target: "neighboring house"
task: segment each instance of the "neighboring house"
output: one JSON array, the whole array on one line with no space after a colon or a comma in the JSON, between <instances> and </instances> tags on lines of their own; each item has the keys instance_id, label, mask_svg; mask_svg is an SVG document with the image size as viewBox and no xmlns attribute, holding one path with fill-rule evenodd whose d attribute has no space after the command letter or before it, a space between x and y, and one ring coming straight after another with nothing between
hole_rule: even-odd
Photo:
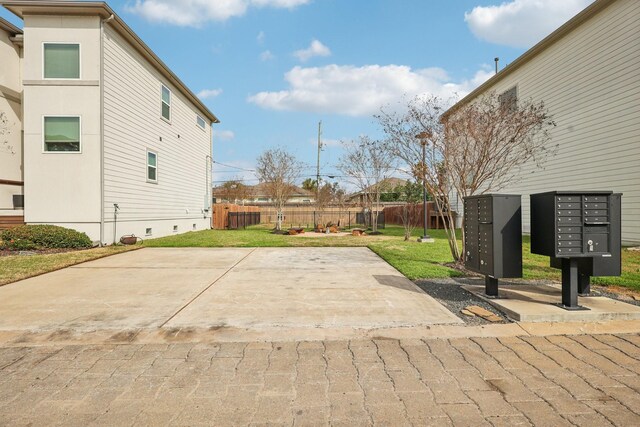
<instances>
[{"instance_id":1,"label":"neighboring house","mask_svg":"<svg viewBox=\"0 0 640 427\"><path fill-rule=\"evenodd\" d=\"M556 154L550 157L541 170L532 163L525 166L518 172L518 180L500 192L523 194L523 231L529 231L529 194L553 190L611 190L624 193L622 200L622 237L625 244L640 244L640 0L598 0L510 64L455 105L446 114L450 113L460 105L471 102L490 92L543 102L553 116L557 126L551 131L552 139L549 144L558 147Z\"/></svg>"},{"instance_id":2,"label":"neighboring house","mask_svg":"<svg viewBox=\"0 0 640 427\"><path fill-rule=\"evenodd\" d=\"M22 31L4 19L0 18L0 228L22 222L23 216L22 205L23 185L22 150L22 78L21 73L22 39Z\"/></svg>"},{"instance_id":3,"label":"neighboring house","mask_svg":"<svg viewBox=\"0 0 640 427\"><path fill-rule=\"evenodd\" d=\"M381 187L381 199L383 194L393 193L398 186L403 186L407 184L407 180L399 178L393 177L383 179L380 183ZM351 194L347 198L347 202L351 203L355 203L364 206L366 199L367 194L371 191L369 187L363 191Z\"/></svg>"},{"instance_id":4,"label":"neighboring house","mask_svg":"<svg viewBox=\"0 0 640 427\"><path fill-rule=\"evenodd\" d=\"M213 188L213 195L216 199L216 202L227 202L245 205L267 205L272 203L270 196L267 193L265 184L261 183L253 186L246 186L247 197L242 200L228 200L224 199L222 186ZM292 205L302 205L315 203L315 196L314 192L296 186L290 198L288 199L287 204Z\"/></svg>"},{"instance_id":5,"label":"neighboring house","mask_svg":"<svg viewBox=\"0 0 640 427\"><path fill-rule=\"evenodd\" d=\"M15 54L1 59L10 58L12 67L21 69L22 96L16 102L22 101L24 138L22 161L15 155L13 160L23 169L24 195L24 222L31 224L54 224L86 232L92 240L110 244L126 234L154 237L210 227L211 173L211 124L219 121L207 108L123 21L104 2L6 1L2 5L24 20L23 37L14 37L16 53L22 45L22 60ZM18 181L18 172L12 172L11 178Z\"/></svg>"}]
</instances>

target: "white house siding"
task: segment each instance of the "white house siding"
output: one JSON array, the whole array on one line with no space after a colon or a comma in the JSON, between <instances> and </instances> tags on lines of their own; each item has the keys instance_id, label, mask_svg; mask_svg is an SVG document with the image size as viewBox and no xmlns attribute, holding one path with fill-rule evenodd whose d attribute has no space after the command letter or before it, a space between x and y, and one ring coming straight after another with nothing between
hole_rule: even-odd
<instances>
[{"instance_id":1,"label":"white house siding","mask_svg":"<svg viewBox=\"0 0 640 427\"><path fill-rule=\"evenodd\" d=\"M0 67L0 112L4 113L7 120L6 129L0 130L0 180L22 182L22 107L21 98L22 94L21 61L21 50L10 41L11 34L0 27L0 57L2 65ZM17 185L8 185L0 183L0 215L22 215L22 210L13 210L13 195L22 195L22 187Z\"/></svg>"},{"instance_id":2,"label":"white house siding","mask_svg":"<svg viewBox=\"0 0 640 427\"><path fill-rule=\"evenodd\" d=\"M25 222L55 224L85 232L94 240L98 240L100 232L100 90L99 86L100 74L100 19L96 16L47 16L27 15L24 21L23 101L24 109L24 168ZM43 115L79 115L81 119L81 153L43 153ZM43 42L80 42L81 75L79 80L43 80Z\"/></svg>"},{"instance_id":3,"label":"white house siding","mask_svg":"<svg viewBox=\"0 0 640 427\"><path fill-rule=\"evenodd\" d=\"M551 133L550 147L558 145L557 153L550 157L543 169L539 169L532 163L523 167L515 181L500 192L523 194L523 228L529 232L529 194L553 190L610 190L623 193L622 226L623 242L627 244L640 244L640 2L636 0L617 0L582 24L488 88L499 93L517 85L518 99L531 99L544 102L558 124Z\"/></svg>"},{"instance_id":4,"label":"white house siding","mask_svg":"<svg viewBox=\"0 0 640 427\"><path fill-rule=\"evenodd\" d=\"M210 185L207 172L207 158L211 152L211 128L208 118L204 130L197 126L196 115L206 117L154 68L114 29L106 25L104 37L104 200L105 243L126 234L133 234L145 238L147 228L152 228L152 238L173 234L174 225L178 227L177 233L210 228ZM146 177L146 158L147 148L158 153L157 183L148 183ZM161 118L161 84L171 89L171 124ZM117 219L117 227L114 234L114 202L120 207Z\"/></svg>"}]
</instances>

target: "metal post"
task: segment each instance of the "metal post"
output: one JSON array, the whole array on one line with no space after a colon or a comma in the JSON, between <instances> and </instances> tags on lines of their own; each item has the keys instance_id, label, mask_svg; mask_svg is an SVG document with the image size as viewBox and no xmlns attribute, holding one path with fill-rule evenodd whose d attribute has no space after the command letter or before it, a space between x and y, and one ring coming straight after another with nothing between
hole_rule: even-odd
<instances>
[{"instance_id":1,"label":"metal post","mask_svg":"<svg viewBox=\"0 0 640 427\"><path fill-rule=\"evenodd\" d=\"M562 303L558 304L563 308L569 310L589 310L586 308L578 305L578 260L575 258L570 258L568 259L562 259Z\"/></svg>"},{"instance_id":2,"label":"metal post","mask_svg":"<svg viewBox=\"0 0 640 427\"><path fill-rule=\"evenodd\" d=\"M429 131L424 131L415 136L419 140L422 146L422 176L423 180L422 184L423 188L423 221L424 233L422 237L417 240L420 242L424 242L433 243L435 240L428 235L427 212L427 200L426 177L427 170L426 161L426 145L428 141L432 136L432 133Z\"/></svg>"},{"instance_id":3,"label":"metal post","mask_svg":"<svg viewBox=\"0 0 640 427\"><path fill-rule=\"evenodd\" d=\"M423 221L424 231L423 238L428 240L427 227L427 201L426 178L426 171L425 169L423 176ZM423 139L422 148L422 159L423 167L426 169L426 144Z\"/></svg>"},{"instance_id":4,"label":"metal post","mask_svg":"<svg viewBox=\"0 0 640 427\"><path fill-rule=\"evenodd\" d=\"M493 298L497 298L498 296L498 279L487 275L486 277L485 275L485 293L487 297Z\"/></svg>"},{"instance_id":5,"label":"metal post","mask_svg":"<svg viewBox=\"0 0 640 427\"><path fill-rule=\"evenodd\" d=\"M588 296L590 293L590 278L589 274L579 273L578 278L578 294L581 295Z\"/></svg>"}]
</instances>

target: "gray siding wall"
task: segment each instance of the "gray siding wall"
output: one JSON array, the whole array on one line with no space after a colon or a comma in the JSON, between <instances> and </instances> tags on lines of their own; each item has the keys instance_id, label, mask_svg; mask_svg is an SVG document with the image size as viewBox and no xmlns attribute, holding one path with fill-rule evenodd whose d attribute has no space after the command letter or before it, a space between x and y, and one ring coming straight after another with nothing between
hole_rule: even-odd
<instances>
[{"instance_id":1,"label":"gray siding wall","mask_svg":"<svg viewBox=\"0 0 640 427\"><path fill-rule=\"evenodd\" d=\"M553 190L610 190L623 193L623 241L627 244L640 244L640 2L636 0L618 0L587 21L528 62L487 89L500 93L517 85L518 98L543 101L554 116L557 126L552 132L551 146L558 145L556 155L551 157L541 170L531 163L518 171L515 182L499 192L523 194L523 228L529 232L529 194Z\"/></svg>"},{"instance_id":2,"label":"gray siding wall","mask_svg":"<svg viewBox=\"0 0 640 427\"><path fill-rule=\"evenodd\" d=\"M195 229L209 228L210 214L204 211L211 205L206 196L210 185L207 181L207 157L211 152L211 128L208 119L204 130L196 125L196 115L205 116L172 85L114 30L108 26L105 28L104 45L104 201L105 235L108 243L114 234L120 235L133 233L143 238L146 228L153 228L153 238L173 233L173 227L177 225L179 232ZM146 182L146 156L147 148L158 153L157 183ZM171 89L171 123L166 122L161 116L161 84ZM119 205L117 232L113 233L114 203Z\"/></svg>"}]
</instances>

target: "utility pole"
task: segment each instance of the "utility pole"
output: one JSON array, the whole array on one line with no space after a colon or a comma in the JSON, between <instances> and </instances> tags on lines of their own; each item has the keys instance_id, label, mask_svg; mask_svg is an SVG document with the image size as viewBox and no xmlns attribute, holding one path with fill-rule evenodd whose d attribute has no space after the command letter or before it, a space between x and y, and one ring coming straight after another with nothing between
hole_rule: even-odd
<instances>
[{"instance_id":1,"label":"utility pole","mask_svg":"<svg viewBox=\"0 0 640 427\"><path fill-rule=\"evenodd\" d=\"M322 147L321 134L322 136L322 121L319 121L318 127L318 131L317 154L317 164L316 187L316 208L319 200L320 182L320 154ZM317 221L313 221L316 222L313 226L317 226ZM314 218L316 217L314 214Z\"/></svg>"},{"instance_id":2,"label":"utility pole","mask_svg":"<svg viewBox=\"0 0 640 427\"><path fill-rule=\"evenodd\" d=\"M317 155L317 188L319 188L320 180L320 154L322 147L321 137L322 133L321 127L322 125L322 121L320 121L318 125L318 134Z\"/></svg>"}]
</instances>

